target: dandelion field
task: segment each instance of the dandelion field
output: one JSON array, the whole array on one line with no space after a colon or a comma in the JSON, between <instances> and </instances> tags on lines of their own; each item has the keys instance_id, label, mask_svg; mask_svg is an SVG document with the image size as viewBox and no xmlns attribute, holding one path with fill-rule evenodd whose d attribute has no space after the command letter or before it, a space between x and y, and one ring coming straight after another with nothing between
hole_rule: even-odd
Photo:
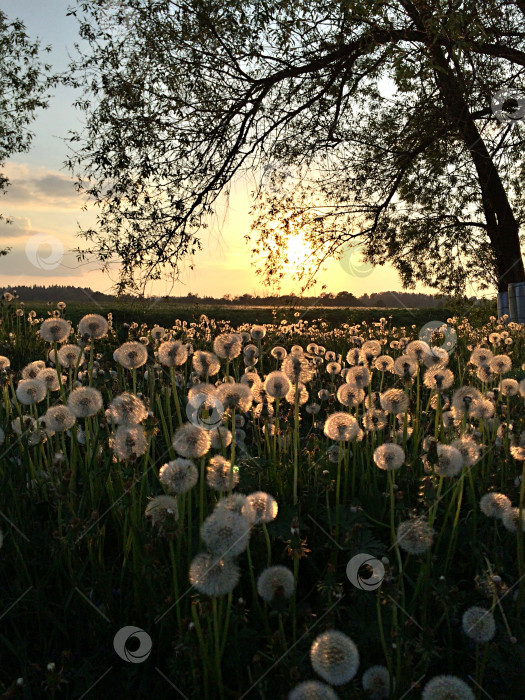
<instances>
[{"instance_id":1,"label":"dandelion field","mask_svg":"<svg viewBox=\"0 0 525 700\"><path fill-rule=\"evenodd\" d=\"M525 593L525 335L523 326L491 319L484 324L453 316L442 326L400 325L385 317L379 323L325 324L297 319L288 324L234 325L202 316L198 323L177 322L171 327L115 324L113 318L90 313L72 325L63 303L45 321L6 298L2 302L0 374L1 581L2 585L0 690L5 698L147 697L317 700L422 698L428 700L523 698Z\"/></svg>"}]
</instances>

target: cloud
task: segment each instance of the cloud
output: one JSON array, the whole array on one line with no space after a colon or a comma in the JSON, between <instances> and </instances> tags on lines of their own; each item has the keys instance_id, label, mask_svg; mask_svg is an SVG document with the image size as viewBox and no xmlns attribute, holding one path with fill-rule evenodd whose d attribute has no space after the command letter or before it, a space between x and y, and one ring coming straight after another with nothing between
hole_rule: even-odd
<instances>
[{"instance_id":1,"label":"cloud","mask_svg":"<svg viewBox=\"0 0 525 700\"><path fill-rule=\"evenodd\" d=\"M74 179L62 173L46 168L29 164L7 163L3 169L4 174L9 178L9 184L6 189L1 210L9 213L9 209L23 207L27 209L80 209L84 202L83 197L74 190Z\"/></svg>"},{"instance_id":2,"label":"cloud","mask_svg":"<svg viewBox=\"0 0 525 700\"><path fill-rule=\"evenodd\" d=\"M21 217L12 217L10 224L5 221L0 221L0 248L4 239L18 238L33 233L31 226L31 222L29 218Z\"/></svg>"}]
</instances>

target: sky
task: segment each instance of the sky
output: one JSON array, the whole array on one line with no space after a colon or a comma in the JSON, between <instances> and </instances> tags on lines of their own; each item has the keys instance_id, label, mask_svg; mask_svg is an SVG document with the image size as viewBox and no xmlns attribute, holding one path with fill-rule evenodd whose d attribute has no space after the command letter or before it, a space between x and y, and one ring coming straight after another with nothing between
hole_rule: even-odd
<instances>
[{"instance_id":1,"label":"sky","mask_svg":"<svg viewBox=\"0 0 525 700\"><path fill-rule=\"evenodd\" d=\"M63 165L69 151L65 139L69 131L81 127L81 114L72 106L77 93L71 88L60 86L55 90L48 109L41 111L32 126L34 136L30 152L12 155L3 170L12 182L2 198L0 211L14 221L10 226L0 221L0 248L11 246L11 252L0 260L0 289L35 284L72 284L110 293L117 277L116 272L103 273L95 260L79 262L74 250L86 242L78 237L79 227L95 225L94 210L83 211L84 198L75 192L72 178ZM244 239L250 228L250 183L245 179L234 183L228 211L220 228L206 229L201 237L203 250L193 258L194 270L184 269L174 286L160 282L152 284L146 291L150 294L184 295L188 293L215 296L265 293L269 291L260 281L251 262L250 246ZM1 8L10 19L19 18L25 23L30 38L39 37L43 45L52 45L52 51L47 58L56 72L66 70L78 38L77 19L65 16L73 0L2 0ZM327 292L349 291L357 296L368 293L402 289L398 275L390 265L374 268L362 263L358 249L349 252L340 260L331 260L319 276L313 292L320 293L325 285ZM300 286L289 274L282 285L282 293L300 293ZM296 239L292 253L301 254L300 241ZM420 286L415 291L433 293L430 289Z\"/></svg>"}]
</instances>

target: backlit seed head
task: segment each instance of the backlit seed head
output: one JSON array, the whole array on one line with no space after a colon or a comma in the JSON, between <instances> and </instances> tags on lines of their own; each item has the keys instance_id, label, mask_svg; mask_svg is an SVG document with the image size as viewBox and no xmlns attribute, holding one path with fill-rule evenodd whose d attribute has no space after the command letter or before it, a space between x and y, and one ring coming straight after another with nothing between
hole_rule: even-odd
<instances>
[{"instance_id":1,"label":"backlit seed head","mask_svg":"<svg viewBox=\"0 0 525 700\"><path fill-rule=\"evenodd\" d=\"M357 672L360 661L358 648L350 637L340 631L330 630L318 636L313 642L310 652L310 658L314 671L330 684L335 685L342 685L353 679Z\"/></svg>"},{"instance_id":2,"label":"backlit seed head","mask_svg":"<svg viewBox=\"0 0 525 700\"><path fill-rule=\"evenodd\" d=\"M474 694L468 685L463 681L455 676L449 675L441 675L433 678L426 684L422 692L421 700L475 700Z\"/></svg>"}]
</instances>

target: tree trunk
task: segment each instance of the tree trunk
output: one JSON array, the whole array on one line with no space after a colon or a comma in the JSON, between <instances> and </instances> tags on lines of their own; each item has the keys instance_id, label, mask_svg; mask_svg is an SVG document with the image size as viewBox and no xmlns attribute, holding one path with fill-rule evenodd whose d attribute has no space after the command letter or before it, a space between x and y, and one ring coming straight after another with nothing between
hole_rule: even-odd
<instances>
[{"instance_id":1,"label":"tree trunk","mask_svg":"<svg viewBox=\"0 0 525 700\"><path fill-rule=\"evenodd\" d=\"M461 74L456 75L441 47L435 42L431 32L426 29L431 26L430 15L427 5L405 1L401 2L419 29L428 33L428 50L435 63L434 69L436 82L446 106L448 115L468 149L477 172L489 240L494 253L498 291L507 291L508 283L525 282L525 271L521 251L518 223L515 218L506 192L497 169L479 132L465 100Z\"/></svg>"}]
</instances>

